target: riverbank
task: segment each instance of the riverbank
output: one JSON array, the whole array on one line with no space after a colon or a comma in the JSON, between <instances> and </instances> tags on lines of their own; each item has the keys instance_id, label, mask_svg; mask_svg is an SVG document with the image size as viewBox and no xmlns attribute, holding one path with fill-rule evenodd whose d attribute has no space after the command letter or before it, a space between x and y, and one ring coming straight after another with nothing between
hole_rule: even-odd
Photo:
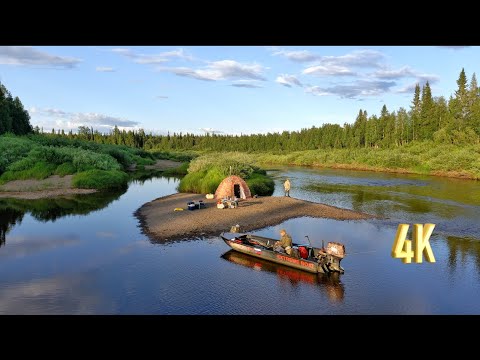
<instances>
[{"instance_id":1,"label":"riverbank","mask_svg":"<svg viewBox=\"0 0 480 360\"><path fill-rule=\"evenodd\" d=\"M371 172L382 173L404 174L419 175L450 178L454 179L473 180L479 180L478 176L472 174L466 171L431 171L427 173L423 171L418 171L402 168L389 168L373 167L365 165L353 164L332 164L326 165L314 163L309 165L300 165L293 163L284 164L272 163L262 163L261 166L265 168L272 168L276 166L299 166L320 169L334 169L347 170Z\"/></svg>"},{"instance_id":2,"label":"riverbank","mask_svg":"<svg viewBox=\"0 0 480 360\"><path fill-rule=\"evenodd\" d=\"M206 199L204 194L179 193L159 198L145 204L136 211L135 215L139 221L142 232L151 238L159 242L204 236L215 236L223 231L227 231L234 225L239 224L242 232L252 231L279 224L291 218L304 217L328 218L342 220L354 220L374 218L374 216L350 210L288 197L270 196L240 200L238 208L228 209L217 209L215 199ZM206 206L205 208L193 210L187 210L187 202L203 200ZM176 208L182 208L184 211L175 211Z\"/></svg>"},{"instance_id":3,"label":"riverbank","mask_svg":"<svg viewBox=\"0 0 480 360\"><path fill-rule=\"evenodd\" d=\"M0 186L0 198L35 199L58 197L62 197L79 194L88 194L98 192L94 189L85 189L73 187L72 183L73 175L66 175L61 177L56 174L45 179L40 180L34 179L9 181L5 184ZM153 165L151 165L144 167L150 170L162 171L180 166L182 162L178 162L169 160L159 160Z\"/></svg>"}]
</instances>

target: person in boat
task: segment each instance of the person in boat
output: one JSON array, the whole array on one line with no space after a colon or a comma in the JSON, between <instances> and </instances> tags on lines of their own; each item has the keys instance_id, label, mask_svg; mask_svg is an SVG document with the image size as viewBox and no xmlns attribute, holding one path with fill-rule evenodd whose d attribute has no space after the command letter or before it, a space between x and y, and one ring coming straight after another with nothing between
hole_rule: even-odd
<instances>
[{"instance_id":1,"label":"person in boat","mask_svg":"<svg viewBox=\"0 0 480 360\"><path fill-rule=\"evenodd\" d=\"M291 186L290 179L289 181L288 177L284 183L285 196L291 197L290 196L290 194L289 194Z\"/></svg>"},{"instance_id":2,"label":"person in boat","mask_svg":"<svg viewBox=\"0 0 480 360\"><path fill-rule=\"evenodd\" d=\"M289 255L293 254L292 253L292 240L291 236L287 233L285 229L281 229L280 231L281 239L275 243L274 248L275 251L281 252L285 252Z\"/></svg>"}]
</instances>

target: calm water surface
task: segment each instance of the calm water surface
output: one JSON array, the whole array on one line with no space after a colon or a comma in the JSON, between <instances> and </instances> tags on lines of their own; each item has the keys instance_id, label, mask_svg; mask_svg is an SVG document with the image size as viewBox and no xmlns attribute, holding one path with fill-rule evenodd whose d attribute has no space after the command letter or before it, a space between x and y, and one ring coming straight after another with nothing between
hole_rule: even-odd
<instances>
[{"instance_id":1,"label":"calm water surface","mask_svg":"<svg viewBox=\"0 0 480 360\"><path fill-rule=\"evenodd\" d=\"M339 277L315 275L270 263L231 251L219 237L193 239L162 244L152 241L140 232L138 220L132 214L145 202L176 192L177 179L160 177L132 181L128 189L118 193L85 195L67 199L27 201L0 199L0 314L261 314L480 314L480 182L472 181L364 172L287 167L270 171L276 182L275 196L283 196L282 182L288 176L292 183L291 196L379 215L383 219L355 221L341 221L303 217L257 231L259 235L278 238L278 230L283 227L299 242L307 234L314 245L321 245L322 240L344 242L348 256L341 262L346 271ZM437 263L404 264L398 259L392 259L390 253L398 223L436 223L430 241Z\"/></svg>"}]
</instances>

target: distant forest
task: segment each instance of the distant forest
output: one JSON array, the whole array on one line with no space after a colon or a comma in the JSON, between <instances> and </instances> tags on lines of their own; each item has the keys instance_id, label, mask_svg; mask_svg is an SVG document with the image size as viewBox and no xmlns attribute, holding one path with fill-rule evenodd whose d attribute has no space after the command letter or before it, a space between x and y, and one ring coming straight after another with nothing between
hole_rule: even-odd
<instances>
[{"instance_id":1,"label":"distant forest","mask_svg":"<svg viewBox=\"0 0 480 360\"><path fill-rule=\"evenodd\" d=\"M322 149L363 148L388 148L401 146L418 141L431 140L440 144L478 144L480 140L480 90L474 72L469 83L463 68L457 80L458 89L447 100L442 96L433 98L428 81L421 88L418 83L415 88L412 101L409 109L401 108L391 113L384 104L379 115L368 115L366 111L360 110L353 124L346 123L342 126L328 123L321 126L289 132L246 135L224 135L210 134L200 135L176 133L165 135L146 134L143 130L133 131L119 130L116 126L109 134L104 134L85 126L80 126L77 133L53 129L47 136L58 136L92 141L100 143L125 145L146 150L173 151L193 150L204 151L278 152ZM24 134L32 131L38 133L44 132L37 126L32 130L28 121L29 117L18 98L13 99L6 89L0 84L1 95L0 100L0 134L11 131L16 134Z\"/></svg>"}]
</instances>

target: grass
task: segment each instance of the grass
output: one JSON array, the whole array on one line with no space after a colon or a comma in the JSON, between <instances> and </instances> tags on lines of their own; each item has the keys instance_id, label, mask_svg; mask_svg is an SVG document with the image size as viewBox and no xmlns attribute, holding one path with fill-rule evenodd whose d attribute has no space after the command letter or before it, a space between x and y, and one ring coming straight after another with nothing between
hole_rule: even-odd
<instances>
[{"instance_id":1,"label":"grass","mask_svg":"<svg viewBox=\"0 0 480 360\"><path fill-rule=\"evenodd\" d=\"M108 171L95 169L82 172L75 174L72 180L72 185L77 188L97 189L98 190L121 188L126 187L128 183L129 178L127 174L121 171L113 170Z\"/></svg>"},{"instance_id":2,"label":"grass","mask_svg":"<svg viewBox=\"0 0 480 360\"><path fill-rule=\"evenodd\" d=\"M162 175L167 176L184 176L188 174L189 162L185 162L180 166L175 168L167 169L162 172Z\"/></svg>"}]
</instances>

